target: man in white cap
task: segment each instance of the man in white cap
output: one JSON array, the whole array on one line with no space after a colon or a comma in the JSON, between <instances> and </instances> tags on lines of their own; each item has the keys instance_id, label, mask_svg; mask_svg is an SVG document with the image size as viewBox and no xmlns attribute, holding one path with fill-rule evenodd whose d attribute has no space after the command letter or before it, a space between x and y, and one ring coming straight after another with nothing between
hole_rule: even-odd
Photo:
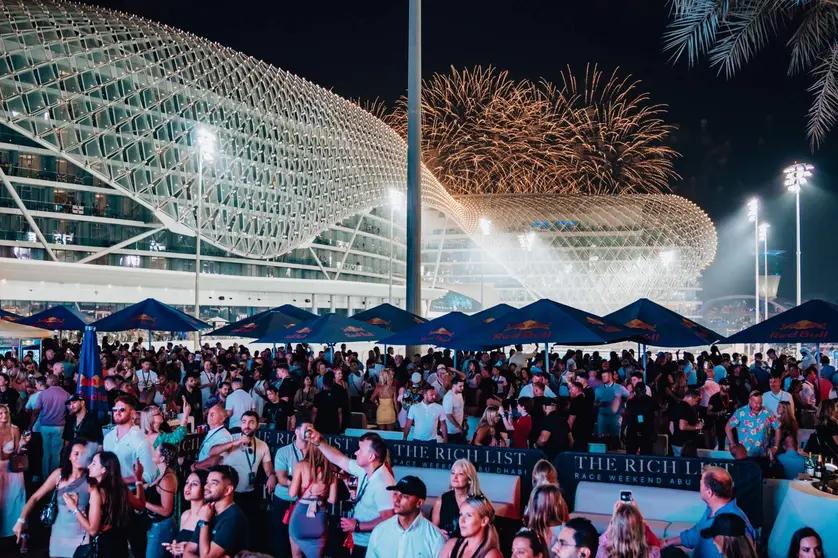
<instances>
[{"instance_id":1,"label":"man in white cap","mask_svg":"<svg viewBox=\"0 0 838 558\"><path fill-rule=\"evenodd\" d=\"M434 388L436 395L436 402L441 403L447 391L447 387L449 384L449 375L447 367L443 364L439 364L435 373L431 374L428 379L428 383Z\"/></svg>"},{"instance_id":2,"label":"man in white cap","mask_svg":"<svg viewBox=\"0 0 838 558\"><path fill-rule=\"evenodd\" d=\"M401 409L398 417L401 429L403 429L406 423L409 410L413 405L420 403L423 399L422 376L420 372L414 372L411 377L411 385L400 388L398 399L401 405Z\"/></svg>"}]
</instances>

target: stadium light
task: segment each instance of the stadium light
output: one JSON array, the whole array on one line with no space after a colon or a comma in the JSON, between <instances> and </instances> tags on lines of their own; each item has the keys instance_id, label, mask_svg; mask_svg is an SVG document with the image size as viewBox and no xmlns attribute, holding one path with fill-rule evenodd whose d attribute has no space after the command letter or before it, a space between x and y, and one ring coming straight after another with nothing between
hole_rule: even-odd
<instances>
[{"instance_id":1,"label":"stadium light","mask_svg":"<svg viewBox=\"0 0 838 558\"><path fill-rule=\"evenodd\" d=\"M760 323L759 284L759 199L753 198L747 203L749 221L754 223L755 262L755 323Z\"/></svg>"},{"instance_id":2,"label":"stadium light","mask_svg":"<svg viewBox=\"0 0 838 558\"><path fill-rule=\"evenodd\" d=\"M764 269L764 320L768 320L768 246L767 248L768 231L770 224L764 222L759 225L759 238L763 243Z\"/></svg>"}]
</instances>

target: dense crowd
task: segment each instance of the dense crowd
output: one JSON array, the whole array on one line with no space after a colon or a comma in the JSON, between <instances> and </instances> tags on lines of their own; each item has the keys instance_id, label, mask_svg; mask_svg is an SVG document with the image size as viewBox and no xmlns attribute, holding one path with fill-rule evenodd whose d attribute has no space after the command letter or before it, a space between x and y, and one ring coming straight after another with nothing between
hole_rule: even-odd
<instances>
[{"instance_id":1,"label":"dense crowd","mask_svg":"<svg viewBox=\"0 0 838 558\"><path fill-rule=\"evenodd\" d=\"M136 556L222 557L268 552L270 556L440 556L445 558L562 556L655 557L693 549L694 557L756 556L757 534L733 498L733 480L724 469L708 468L702 476L700 494L708 509L696 526L669 540L655 537L634 501L616 501L609 527L600 534L585 517L570 517L552 462L561 451L587 451L593 442L614 451L694 456L699 448L726 450L735 458L758 461L765 475L796 479L805 462L797 442L799 427L813 427L818 453L838 457L838 416L835 367L805 351L800 362L771 350L749 362L744 355L710 352L645 355L572 351L550 354L515 350L471 353L429 350L410 359L374 348L364 358L343 346L331 353L313 352L306 346L253 353L244 345L205 345L198 354L173 343L147 350L142 339L130 345L105 338L100 350L109 414L97 417L77 391L79 344L50 340L41 361L5 354L0 380L0 538L13 536L21 552L28 551L28 534L49 527L49 557ZM522 530L507 537L499 535L495 508L481 490L476 467L465 459L451 467L450 488L421 513L430 496L423 480L411 475L395 479L386 442L374 431L360 435L358 452L351 458L329 444L325 436L374 425L377 431L401 431L403 439L541 450L547 458L536 465ZM818 533L803 531L796 535L788 556L824 556ZM185 462L177 447L191 428L204 433L194 464ZM274 452L256 434L260 429L293 431L293 441Z\"/></svg>"}]
</instances>

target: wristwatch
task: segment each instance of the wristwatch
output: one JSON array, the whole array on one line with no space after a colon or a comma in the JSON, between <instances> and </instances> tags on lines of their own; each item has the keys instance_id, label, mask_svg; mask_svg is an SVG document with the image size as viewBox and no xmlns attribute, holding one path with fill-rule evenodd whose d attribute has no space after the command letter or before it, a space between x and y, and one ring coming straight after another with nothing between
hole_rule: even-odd
<instances>
[{"instance_id":1,"label":"wristwatch","mask_svg":"<svg viewBox=\"0 0 838 558\"><path fill-rule=\"evenodd\" d=\"M360 521L356 519L356 524L354 528L354 532L357 533L361 533L361 523Z\"/></svg>"},{"instance_id":2,"label":"wristwatch","mask_svg":"<svg viewBox=\"0 0 838 558\"><path fill-rule=\"evenodd\" d=\"M196 524L196 529L199 530L208 524L207 523L207 522L203 520L198 520L198 522Z\"/></svg>"}]
</instances>

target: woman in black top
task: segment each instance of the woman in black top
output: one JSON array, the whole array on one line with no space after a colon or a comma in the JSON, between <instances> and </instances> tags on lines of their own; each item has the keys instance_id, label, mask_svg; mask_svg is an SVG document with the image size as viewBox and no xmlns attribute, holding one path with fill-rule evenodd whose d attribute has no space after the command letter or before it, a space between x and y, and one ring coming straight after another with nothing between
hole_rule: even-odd
<instances>
[{"instance_id":1,"label":"woman in black top","mask_svg":"<svg viewBox=\"0 0 838 558\"><path fill-rule=\"evenodd\" d=\"M268 430L285 430L287 427L287 419L284 402L279 399L279 393L277 387L269 383L265 388L267 399L262 412L262 418L265 423Z\"/></svg>"},{"instance_id":2,"label":"woman in black top","mask_svg":"<svg viewBox=\"0 0 838 558\"><path fill-rule=\"evenodd\" d=\"M830 399L826 399L821 402L817 412L816 421L815 434L820 448L811 451L816 451L825 457L830 458L838 458L838 405L835 400Z\"/></svg>"},{"instance_id":3,"label":"woman in black top","mask_svg":"<svg viewBox=\"0 0 838 558\"><path fill-rule=\"evenodd\" d=\"M199 469L189 475L186 480L183 491L184 500L190 505L182 514L180 520L180 528L172 544L163 546L173 555L183 555L188 546L193 552L197 552L197 546L194 542L194 533L199 517L199 512L204 503L204 489L208 474L206 470Z\"/></svg>"},{"instance_id":4,"label":"woman in black top","mask_svg":"<svg viewBox=\"0 0 838 558\"><path fill-rule=\"evenodd\" d=\"M178 490L178 480L172 466L177 457L177 447L171 444L163 443L153 451L153 458L159 469L159 473L156 479L145 489L145 508L151 523L148 534L148 542L146 552L146 558L164 558L166 550L162 545L172 543L175 535L176 527L173 515L174 509L174 500Z\"/></svg>"},{"instance_id":5,"label":"woman in black top","mask_svg":"<svg viewBox=\"0 0 838 558\"><path fill-rule=\"evenodd\" d=\"M473 464L466 459L459 459L452 465L450 475L450 485L449 490L443 493L434 504L431 515L431 522L450 536L458 532L458 522L460 511L460 507L469 497L482 496L483 494L480 488L478 474Z\"/></svg>"}]
</instances>

